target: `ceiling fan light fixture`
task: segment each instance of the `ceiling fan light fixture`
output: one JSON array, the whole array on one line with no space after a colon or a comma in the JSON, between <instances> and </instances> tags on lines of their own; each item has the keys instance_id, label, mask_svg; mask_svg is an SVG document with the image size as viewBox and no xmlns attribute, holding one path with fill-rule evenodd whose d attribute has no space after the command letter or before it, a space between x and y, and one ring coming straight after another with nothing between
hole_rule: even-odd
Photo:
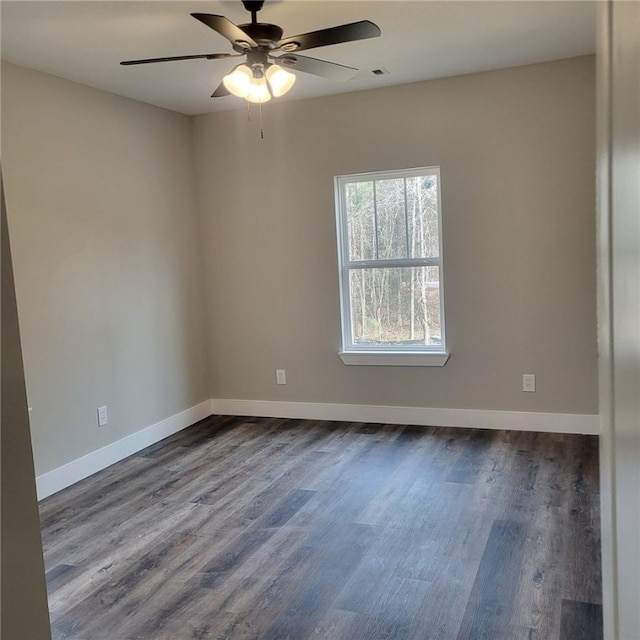
<instances>
[{"instance_id":1,"label":"ceiling fan light fixture","mask_svg":"<svg viewBox=\"0 0 640 640\"><path fill-rule=\"evenodd\" d=\"M223 79L223 84L229 92L238 97L246 98L250 90L250 86L253 80L253 72L245 63L237 66L227 75Z\"/></svg>"},{"instance_id":2,"label":"ceiling fan light fixture","mask_svg":"<svg viewBox=\"0 0 640 640\"><path fill-rule=\"evenodd\" d=\"M266 71L266 78L269 83L273 97L280 97L287 93L293 86L296 80L295 74L289 72L276 64L271 64Z\"/></svg>"}]
</instances>

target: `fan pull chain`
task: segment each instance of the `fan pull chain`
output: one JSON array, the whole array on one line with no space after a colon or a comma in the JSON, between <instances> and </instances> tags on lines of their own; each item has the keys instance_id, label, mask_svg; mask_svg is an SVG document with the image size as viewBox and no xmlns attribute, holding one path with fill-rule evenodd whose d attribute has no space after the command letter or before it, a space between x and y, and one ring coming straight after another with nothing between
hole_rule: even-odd
<instances>
[{"instance_id":1,"label":"fan pull chain","mask_svg":"<svg viewBox=\"0 0 640 640\"><path fill-rule=\"evenodd\" d=\"M264 139L263 123L262 108L262 103L259 103L259 108L260 128L260 135L261 139Z\"/></svg>"},{"instance_id":2,"label":"fan pull chain","mask_svg":"<svg viewBox=\"0 0 640 640\"><path fill-rule=\"evenodd\" d=\"M263 122L262 107L262 103L258 103L259 113L260 137L263 141L264 137ZM246 101L247 107L247 118L249 123L253 122L252 121L251 114L251 105L250 101Z\"/></svg>"}]
</instances>

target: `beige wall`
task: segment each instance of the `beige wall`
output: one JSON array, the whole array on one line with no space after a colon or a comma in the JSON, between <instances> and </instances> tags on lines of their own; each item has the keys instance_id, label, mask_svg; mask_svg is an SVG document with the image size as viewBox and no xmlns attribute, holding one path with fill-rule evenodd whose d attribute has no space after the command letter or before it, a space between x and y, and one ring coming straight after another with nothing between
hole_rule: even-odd
<instances>
[{"instance_id":1,"label":"beige wall","mask_svg":"<svg viewBox=\"0 0 640 640\"><path fill-rule=\"evenodd\" d=\"M265 140L260 140L256 117L248 124L245 109L189 118L26 69L3 64L2 149L24 355L37 474L42 474L209 398L220 398L579 413L597 413L594 224L594 58L586 57L314 100L267 104L264 108ZM442 167L446 317L451 359L444 368L346 367L338 357L340 331L333 188L333 175L432 164ZM521 392L521 373L537 374L537 394ZM111 424L99 430L96 423L96 407L107 404ZM275 368L286 368L288 385L275 386Z\"/></svg>"},{"instance_id":2,"label":"beige wall","mask_svg":"<svg viewBox=\"0 0 640 640\"><path fill-rule=\"evenodd\" d=\"M195 212L190 121L187 117L19 67L2 64L2 155L29 404L33 407L31 421L36 473L43 473L197 404L210 396L202 308L201 263ZM102 404L108 406L109 426L98 429L95 409Z\"/></svg>"},{"instance_id":3,"label":"beige wall","mask_svg":"<svg viewBox=\"0 0 640 640\"><path fill-rule=\"evenodd\" d=\"M259 139L257 110L250 125L244 109L194 117L194 132L198 195L206 258L207 308L213 397L227 398L597 414L594 167L595 161L594 58L587 57L311 100L264 105L265 140ZM347 367L339 360L340 330L333 187L334 175L435 164L441 165L447 338L452 357L444 368ZM537 394L521 391L521 374L537 374ZM275 386L275 368L287 369L287 386Z\"/></svg>"}]
</instances>

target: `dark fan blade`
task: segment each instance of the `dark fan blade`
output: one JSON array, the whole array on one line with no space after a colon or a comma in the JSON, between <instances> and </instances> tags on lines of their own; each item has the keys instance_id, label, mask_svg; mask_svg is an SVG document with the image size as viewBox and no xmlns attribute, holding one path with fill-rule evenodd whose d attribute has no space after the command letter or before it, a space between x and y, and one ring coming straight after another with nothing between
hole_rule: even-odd
<instances>
[{"instance_id":1,"label":"dark fan blade","mask_svg":"<svg viewBox=\"0 0 640 640\"><path fill-rule=\"evenodd\" d=\"M232 22L223 16L197 13L192 13L191 15L212 29L216 31L232 43L232 45L237 45L244 48L258 47L257 43L246 33Z\"/></svg>"},{"instance_id":2,"label":"dark fan blade","mask_svg":"<svg viewBox=\"0 0 640 640\"><path fill-rule=\"evenodd\" d=\"M120 64L125 66L152 63L172 61L195 59L208 59L210 60L227 58L232 57L233 54L225 53L216 53L214 54L201 54L158 58L122 61Z\"/></svg>"},{"instance_id":3,"label":"dark fan blade","mask_svg":"<svg viewBox=\"0 0 640 640\"><path fill-rule=\"evenodd\" d=\"M381 36L381 32L378 26L368 20L364 20L321 30L284 38L278 42L278 47L284 51L294 51L303 50L335 44Z\"/></svg>"},{"instance_id":4,"label":"dark fan blade","mask_svg":"<svg viewBox=\"0 0 640 640\"><path fill-rule=\"evenodd\" d=\"M358 69L330 62L296 54L287 53L277 57L272 57L272 59L285 68L305 72L333 80L344 81L353 78L356 74Z\"/></svg>"},{"instance_id":5,"label":"dark fan blade","mask_svg":"<svg viewBox=\"0 0 640 640\"><path fill-rule=\"evenodd\" d=\"M230 93L224 85L223 83L219 83L221 84L219 85L211 96L213 98L220 97L224 97L230 95Z\"/></svg>"}]
</instances>

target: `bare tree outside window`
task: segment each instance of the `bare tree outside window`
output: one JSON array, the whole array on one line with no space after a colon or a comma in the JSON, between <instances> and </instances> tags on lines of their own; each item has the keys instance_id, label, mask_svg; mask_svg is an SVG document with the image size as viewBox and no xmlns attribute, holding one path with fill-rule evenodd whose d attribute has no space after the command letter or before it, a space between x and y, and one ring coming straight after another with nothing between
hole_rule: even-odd
<instances>
[{"instance_id":1,"label":"bare tree outside window","mask_svg":"<svg viewBox=\"0 0 640 640\"><path fill-rule=\"evenodd\" d=\"M442 308L439 168L431 168L340 177L336 179L342 280L343 327L347 327L345 349L374 349L432 350L444 347Z\"/></svg>"}]
</instances>

